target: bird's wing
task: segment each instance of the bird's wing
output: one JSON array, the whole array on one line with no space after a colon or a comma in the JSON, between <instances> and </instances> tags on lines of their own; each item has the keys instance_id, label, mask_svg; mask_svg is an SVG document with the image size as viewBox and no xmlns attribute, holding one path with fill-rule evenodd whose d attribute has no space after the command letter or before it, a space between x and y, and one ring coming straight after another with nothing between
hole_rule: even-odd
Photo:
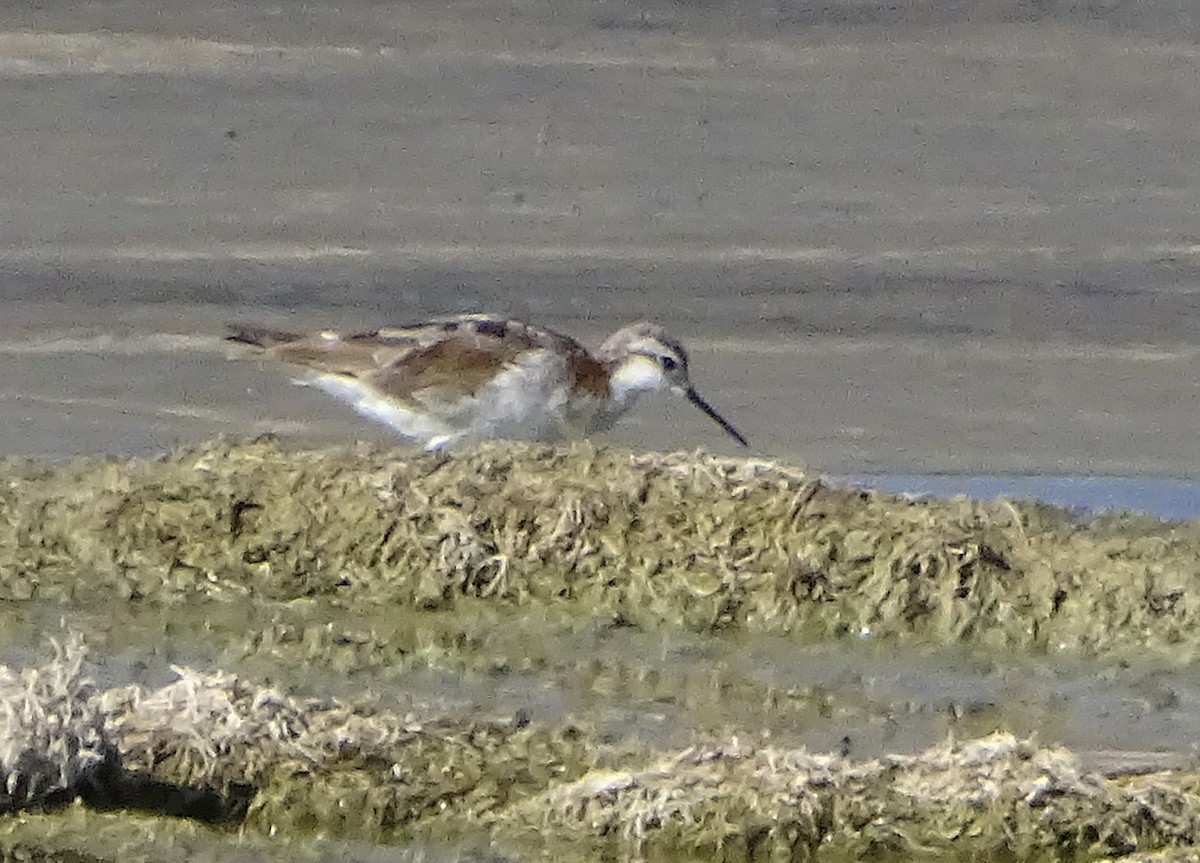
<instances>
[{"instance_id":1,"label":"bird's wing","mask_svg":"<svg viewBox=\"0 0 1200 863\"><path fill-rule=\"evenodd\" d=\"M362 380L384 396L405 401L455 400L472 396L503 371L516 363L524 348L512 344L476 345L462 339L450 338L412 349L396 359L369 372Z\"/></svg>"},{"instance_id":2,"label":"bird's wing","mask_svg":"<svg viewBox=\"0 0 1200 863\"><path fill-rule=\"evenodd\" d=\"M254 346L272 358L318 375L332 375L357 381L390 398L419 401L471 396L530 350L548 350L562 355L578 383L599 396L608 390L604 369L574 340L557 332L490 315L465 315L406 326L384 328L346 335L328 332L313 335L302 335L249 327L236 328L229 339Z\"/></svg>"}]
</instances>

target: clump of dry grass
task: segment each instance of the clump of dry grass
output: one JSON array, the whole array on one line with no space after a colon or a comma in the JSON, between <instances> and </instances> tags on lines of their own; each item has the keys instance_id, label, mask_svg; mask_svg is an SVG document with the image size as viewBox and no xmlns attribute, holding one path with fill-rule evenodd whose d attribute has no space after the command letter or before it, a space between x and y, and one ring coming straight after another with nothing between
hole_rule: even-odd
<instances>
[{"instance_id":1,"label":"clump of dry grass","mask_svg":"<svg viewBox=\"0 0 1200 863\"><path fill-rule=\"evenodd\" d=\"M1132 651L1186 661L1200 649L1200 597L1192 576L1200 567L1200 528L1128 518L1083 525L1053 508L1004 502L920 501L835 487L774 464L694 455L638 455L582 444L564 448L499 443L449 455L405 457L364 449L293 453L260 440L243 446L219 442L154 462L86 462L67 467L8 466L0 491L0 598L74 599L96 591L169 605L200 595L255 603L331 597L344 606L401 606L418 611L449 610L464 602L502 603L510 607L574 607L584 616L650 627L790 633L809 641L846 636L1097 654Z\"/></svg>"},{"instance_id":2,"label":"clump of dry grass","mask_svg":"<svg viewBox=\"0 0 1200 863\"><path fill-rule=\"evenodd\" d=\"M1200 826L1200 800L1185 779L1157 776L1126 785L1082 772L1073 754L1000 733L983 739L945 744L914 756L897 756L856 764L836 756L732 743L718 747L696 747L626 771L597 770L519 805L521 815L504 826L548 834L618 859L666 859L674 855L732 860L891 859L1036 859L1048 854L1060 860L1120 856L1140 848L1190 844Z\"/></svg>"},{"instance_id":3,"label":"clump of dry grass","mask_svg":"<svg viewBox=\"0 0 1200 863\"><path fill-rule=\"evenodd\" d=\"M63 645L54 643L55 658L38 667L15 671L0 665L0 812L54 805L72 799L84 784L101 781L101 774L116 763L116 748L104 727L104 715L94 695L94 689L82 673L83 650L76 638Z\"/></svg>"},{"instance_id":4,"label":"clump of dry grass","mask_svg":"<svg viewBox=\"0 0 1200 863\"><path fill-rule=\"evenodd\" d=\"M80 682L82 651L76 644L37 670L2 675L24 686L0 692L0 716L38 719L22 750L19 770L4 766L26 791L13 807L41 806L54 794L61 803L80 792L80 783L109 784L84 797L114 807L164 813L171 810L127 777L140 774L177 796L205 792L248 795L236 823L264 834L297 838L314 834L380 842L415 838L456 840L469 835L521 854L558 859L662 859L701 855L731 860L841 858L920 855L1093 858L1187 845L1200 832L1200 799L1194 774L1167 772L1115 779L1084 773L1074 755L1003 734L858 764L836 755L730 742L667 753L631 746L617 752L584 728L405 717L375 705L288 697L225 673L202 674L180 668L178 681L153 691L131 686L93 693ZM43 721L57 711L75 718L73 723ZM31 766L47 778L34 781Z\"/></svg>"},{"instance_id":5,"label":"clump of dry grass","mask_svg":"<svg viewBox=\"0 0 1200 863\"><path fill-rule=\"evenodd\" d=\"M591 446L493 445L450 455L406 458L366 449L289 453L268 440L241 445L219 442L155 461L6 465L0 472L0 599L59 601L67 618L113 596L138 621L157 620L163 637L212 621L210 635L364 674L417 652L433 632L441 651L487 652L489 619L517 629L576 619L707 633L771 632L806 641L844 637L1114 656L1126 651L1187 661L1200 648L1200 604L1192 575L1200 568L1200 530L1119 516L1084 525L1054 508L1005 502L919 501L840 488L774 464L694 455L637 455ZM1072 756L1004 735L866 764L782 748L711 744L668 755L630 743L617 750L583 723L546 724L402 715L367 700L300 699L225 672L179 670L179 680L156 690L128 686L95 693L84 678L81 653L73 646L39 670L0 673L0 719L12 731L0 753L9 809L52 805L81 793L90 804L232 822L263 834L344 836L369 842L478 835L515 851L559 859L628 859L703 854L738 860L913 854L1102 856L1181 845L1200 832L1196 777L1177 773L1114 781L1082 774ZM220 608L238 609L241 633L220 622Z\"/></svg>"}]
</instances>

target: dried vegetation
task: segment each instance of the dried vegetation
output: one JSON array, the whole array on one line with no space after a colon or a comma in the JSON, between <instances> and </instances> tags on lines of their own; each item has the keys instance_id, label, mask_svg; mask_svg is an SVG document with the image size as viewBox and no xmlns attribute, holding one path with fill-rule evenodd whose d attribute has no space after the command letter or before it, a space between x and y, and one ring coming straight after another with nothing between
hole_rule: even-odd
<instances>
[{"instance_id":1,"label":"dried vegetation","mask_svg":"<svg viewBox=\"0 0 1200 863\"><path fill-rule=\"evenodd\" d=\"M519 606L565 604L643 627L673 626L705 633L733 629L791 634L811 640L850 635L934 643L976 642L996 647L1098 654L1133 649L1186 660L1200 647L1200 592L1192 589L1200 562L1200 526L1139 519L1103 520L1087 526L1053 508L1005 502L917 501L838 487L768 464L695 455L639 456L603 448L490 445L460 455L401 459L384 452L355 449L289 454L268 440L241 446L220 443L153 462L7 467L0 495L0 598L76 600L97 592L168 605L201 595L240 601L336 597L339 601L438 611L474 599Z\"/></svg>"},{"instance_id":2,"label":"dried vegetation","mask_svg":"<svg viewBox=\"0 0 1200 863\"><path fill-rule=\"evenodd\" d=\"M847 638L1108 657L1137 653L1189 662L1198 647L1200 529L1145 519L1109 518L1085 524L1054 508L1005 502L917 501L845 489L770 464L692 456L641 456L588 446L493 445L455 455L406 458L367 449L290 453L268 440L240 446L221 442L152 462L7 465L0 483L0 596L12 608L33 600L82 609L106 596L166 618L187 608L229 605L265 622L245 636L259 645L278 637L278 610L318 617L306 660L361 669L412 659L415 647L401 622L349 645L336 635L347 620L441 620L445 650L476 648L467 623L480 608L506 608L531 628L552 617L713 634L764 631L809 642ZM83 798L61 816L114 828L106 809L127 808L297 840L320 835L371 842L462 841L465 835L523 858L784 860L943 857L1068 860L1155 853L1179 860L1200 826L1196 774L1178 772L1112 779L1084 774L1073 755L1004 734L871 762L735 741L672 752L608 742L586 722L536 723L406 715L366 698L304 699L221 672L183 670L169 686L95 688L87 682L77 644L39 668L0 675L2 807L28 812ZM0 825L0 847L79 859L28 836L36 823L57 834L53 814Z\"/></svg>"}]
</instances>

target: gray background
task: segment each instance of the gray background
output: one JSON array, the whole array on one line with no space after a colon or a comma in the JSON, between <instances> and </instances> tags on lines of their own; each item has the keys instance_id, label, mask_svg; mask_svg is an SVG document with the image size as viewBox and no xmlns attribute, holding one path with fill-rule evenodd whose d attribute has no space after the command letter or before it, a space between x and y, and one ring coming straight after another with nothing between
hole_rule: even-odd
<instances>
[{"instance_id":1,"label":"gray background","mask_svg":"<svg viewBox=\"0 0 1200 863\"><path fill-rule=\"evenodd\" d=\"M219 339L227 319L313 326L401 323L441 312L495 310L559 327L592 343L626 320L657 318L692 348L697 387L750 437L757 452L832 472L1072 473L1197 478L1196 318L1200 227L1196 203L1200 17L1185 0L1137 2L613 2L609 0L318 5L155 1L0 5L0 453L64 455L82 452L150 453L217 434L277 430L300 445L386 436L318 394L291 387L284 372L226 360ZM608 440L639 446L733 449L703 417L664 398L646 405Z\"/></svg>"}]
</instances>

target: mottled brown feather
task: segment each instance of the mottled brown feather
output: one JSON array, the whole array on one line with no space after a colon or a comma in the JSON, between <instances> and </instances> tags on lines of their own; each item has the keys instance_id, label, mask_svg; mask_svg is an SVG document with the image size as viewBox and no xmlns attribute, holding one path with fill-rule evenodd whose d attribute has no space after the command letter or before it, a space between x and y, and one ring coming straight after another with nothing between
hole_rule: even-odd
<instances>
[{"instance_id":1,"label":"mottled brown feather","mask_svg":"<svg viewBox=\"0 0 1200 863\"><path fill-rule=\"evenodd\" d=\"M447 340L410 352L395 362L362 376L379 392L390 397L406 400L426 390L441 389L467 395L476 393L518 357L519 349L500 350L480 348L453 340Z\"/></svg>"},{"instance_id":2,"label":"mottled brown feather","mask_svg":"<svg viewBox=\"0 0 1200 863\"><path fill-rule=\"evenodd\" d=\"M320 372L359 378L367 376L381 364L393 362L412 350L391 348L391 356L381 356L378 347L362 342L350 342L343 340L327 340L317 337L273 347L269 352L272 357L282 362Z\"/></svg>"},{"instance_id":3,"label":"mottled brown feather","mask_svg":"<svg viewBox=\"0 0 1200 863\"><path fill-rule=\"evenodd\" d=\"M597 399L607 401L611 394L608 370L604 365L595 359L577 345L578 351L571 354L570 364L574 380L574 388L587 393Z\"/></svg>"},{"instance_id":4,"label":"mottled brown feather","mask_svg":"<svg viewBox=\"0 0 1200 863\"><path fill-rule=\"evenodd\" d=\"M575 387L602 401L610 397L608 369L572 338L553 331L485 315L469 315L408 326L383 328L339 337L307 336L253 327L235 327L231 340L254 345L276 360L316 372L360 379L386 396L406 400L425 390L439 389L473 395L518 358L523 351L545 349L563 355Z\"/></svg>"}]
</instances>

